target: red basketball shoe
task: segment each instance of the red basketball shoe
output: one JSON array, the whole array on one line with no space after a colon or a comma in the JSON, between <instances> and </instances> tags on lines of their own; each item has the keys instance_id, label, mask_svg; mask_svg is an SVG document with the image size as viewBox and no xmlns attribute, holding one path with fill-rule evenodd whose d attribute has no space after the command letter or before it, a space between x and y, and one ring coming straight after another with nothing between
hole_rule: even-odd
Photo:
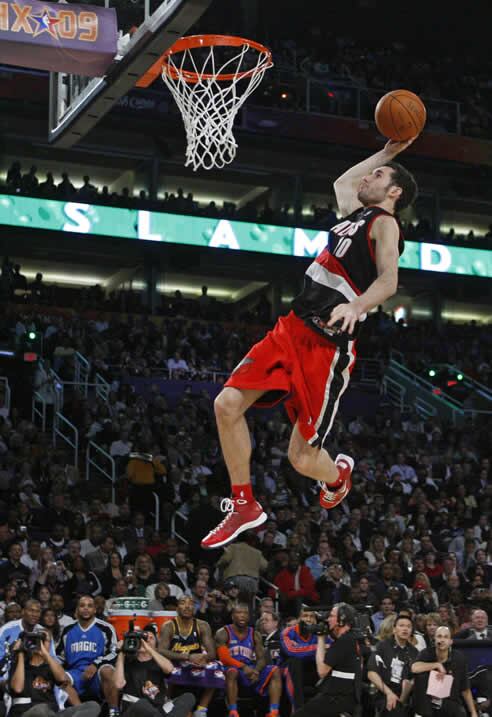
<instances>
[{"instance_id":1,"label":"red basketball shoe","mask_svg":"<svg viewBox=\"0 0 492 717\"><path fill-rule=\"evenodd\" d=\"M351 457L344 454L340 454L335 458L335 463L338 467L339 471L339 480L343 481L339 487L335 488L326 483L321 483L320 501L320 505L324 508L329 510L335 507L347 496L351 489L352 485L351 475L354 467L354 461Z\"/></svg>"},{"instance_id":2,"label":"red basketball shoe","mask_svg":"<svg viewBox=\"0 0 492 717\"><path fill-rule=\"evenodd\" d=\"M257 527L266 521L267 516L262 507L257 501L249 502L241 498L233 499L226 498L221 501L221 510L228 513L222 521L216 528L209 532L201 542L201 547L207 549L218 548L223 546L235 539L242 532Z\"/></svg>"}]
</instances>

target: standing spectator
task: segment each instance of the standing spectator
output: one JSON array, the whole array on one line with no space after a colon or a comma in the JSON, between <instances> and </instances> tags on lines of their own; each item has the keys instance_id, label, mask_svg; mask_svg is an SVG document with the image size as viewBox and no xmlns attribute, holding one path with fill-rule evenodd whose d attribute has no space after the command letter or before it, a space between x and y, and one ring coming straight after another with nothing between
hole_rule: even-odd
<instances>
[{"instance_id":1,"label":"standing spectator","mask_svg":"<svg viewBox=\"0 0 492 717\"><path fill-rule=\"evenodd\" d=\"M251 532L245 532L236 542L226 547L217 564L218 568L223 568L223 580L232 580L239 588L239 598L248 604L251 616L253 612L253 604L254 598L258 591L260 573L267 569L268 563L260 551L251 544L257 539Z\"/></svg>"},{"instance_id":2,"label":"standing spectator","mask_svg":"<svg viewBox=\"0 0 492 717\"><path fill-rule=\"evenodd\" d=\"M305 565L301 565L299 553L290 551L287 566L278 572L273 581L280 591L279 597L281 609L289 614L297 614L302 603L305 602L309 604L319 602L319 595L316 589L315 583L309 569Z\"/></svg>"}]
</instances>

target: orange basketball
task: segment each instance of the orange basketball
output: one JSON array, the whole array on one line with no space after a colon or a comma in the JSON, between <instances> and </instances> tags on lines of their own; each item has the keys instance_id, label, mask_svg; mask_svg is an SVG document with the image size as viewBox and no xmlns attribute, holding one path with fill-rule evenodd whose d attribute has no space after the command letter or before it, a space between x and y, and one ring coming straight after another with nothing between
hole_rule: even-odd
<instances>
[{"instance_id":1,"label":"orange basketball","mask_svg":"<svg viewBox=\"0 0 492 717\"><path fill-rule=\"evenodd\" d=\"M380 133L389 139L397 141L405 141L417 135L423 130L426 120L426 110L425 106L419 97L410 91L401 89L392 91L384 95L379 101L375 110L375 122Z\"/></svg>"}]
</instances>

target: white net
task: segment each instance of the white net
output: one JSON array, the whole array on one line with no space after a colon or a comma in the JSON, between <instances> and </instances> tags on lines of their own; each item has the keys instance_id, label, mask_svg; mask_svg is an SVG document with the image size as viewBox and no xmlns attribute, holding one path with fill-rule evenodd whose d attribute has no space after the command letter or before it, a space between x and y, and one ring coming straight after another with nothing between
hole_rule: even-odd
<instances>
[{"instance_id":1,"label":"white net","mask_svg":"<svg viewBox=\"0 0 492 717\"><path fill-rule=\"evenodd\" d=\"M271 64L269 52L259 50L245 43L240 46L211 46L196 48L186 48L179 53L179 58L172 53L164 64L162 74L163 80L171 92L182 114L186 133L187 145L185 166L191 166L194 171L201 169L222 168L234 160L238 146L233 134L234 119L244 102L260 83L266 70ZM224 56L219 64L217 56L219 52Z\"/></svg>"}]
</instances>

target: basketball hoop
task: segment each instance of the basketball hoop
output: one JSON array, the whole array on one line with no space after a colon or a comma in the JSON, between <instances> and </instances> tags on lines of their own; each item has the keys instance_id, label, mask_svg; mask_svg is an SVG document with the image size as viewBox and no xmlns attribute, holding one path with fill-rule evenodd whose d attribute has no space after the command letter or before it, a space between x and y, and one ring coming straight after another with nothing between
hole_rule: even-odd
<instances>
[{"instance_id":1,"label":"basketball hoop","mask_svg":"<svg viewBox=\"0 0 492 717\"><path fill-rule=\"evenodd\" d=\"M233 135L233 125L236 114L249 96L260 83L266 70L273 65L270 50L259 43L238 37L217 35L196 35L179 39L162 57L162 78L174 97L182 115L186 132L187 144L185 166L192 166L193 170L202 169L222 168L234 160L238 144Z\"/></svg>"}]
</instances>

